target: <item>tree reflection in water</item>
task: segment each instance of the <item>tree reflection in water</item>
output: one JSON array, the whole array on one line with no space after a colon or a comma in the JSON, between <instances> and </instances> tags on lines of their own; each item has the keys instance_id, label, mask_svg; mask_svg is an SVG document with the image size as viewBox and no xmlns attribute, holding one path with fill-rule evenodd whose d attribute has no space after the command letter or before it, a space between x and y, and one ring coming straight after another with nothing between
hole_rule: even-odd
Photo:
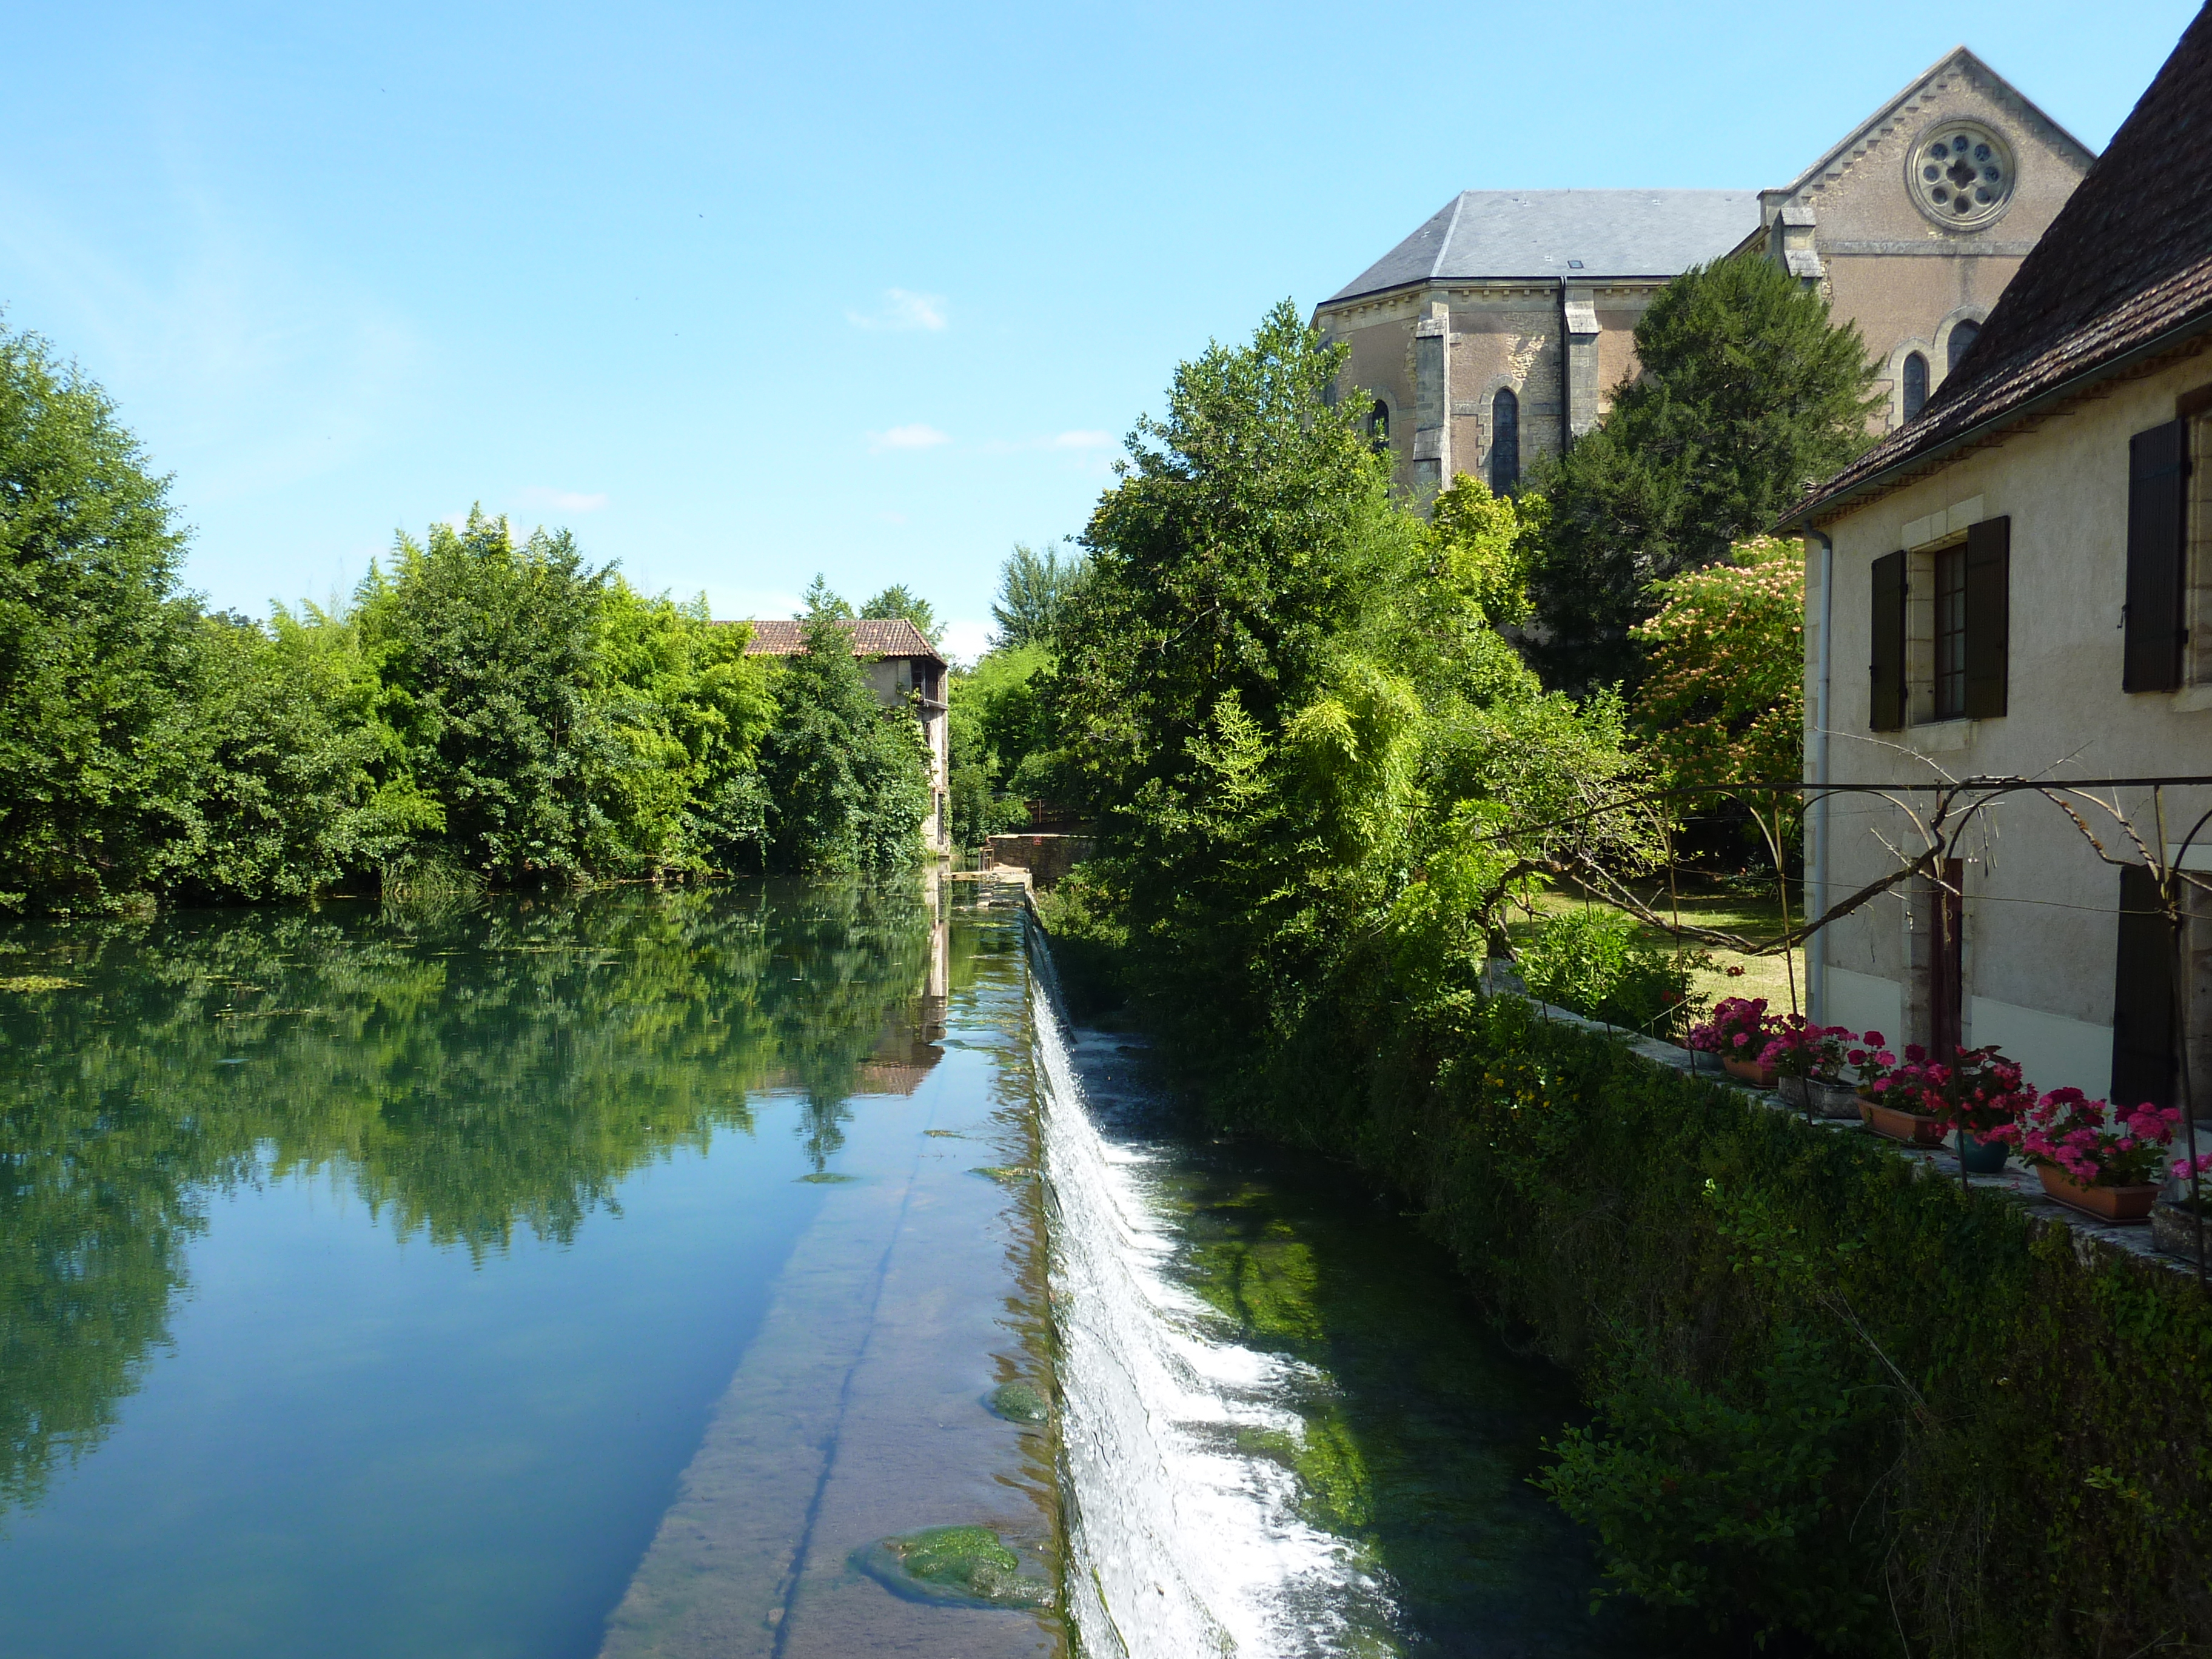
<instances>
[{"instance_id":1,"label":"tree reflection in water","mask_svg":"<svg viewBox=\"0 0 2212 1659\"><path fill-rule=\"evenodd\" d=\"M53 1471L98 1443L159 1346L209 1197L237 1185L325 1171L356 1191L396 1240L418 1234L477 1259L508 1248L517 1228L563 1243L642 1164L754 1125L748 1099L773 1091L804 1093L803 1135L817 1172L838 1150L854 1092L908 1092L941 1052L947 946L938 896L919 880L895 884L761 884L654 893L636 890L409 908L348 903L297 909L173 914L143 921L18 926L0 939L0 984L64 989L0 988L0 1509L35 1501Z\"/></svg>"}]
</instances>

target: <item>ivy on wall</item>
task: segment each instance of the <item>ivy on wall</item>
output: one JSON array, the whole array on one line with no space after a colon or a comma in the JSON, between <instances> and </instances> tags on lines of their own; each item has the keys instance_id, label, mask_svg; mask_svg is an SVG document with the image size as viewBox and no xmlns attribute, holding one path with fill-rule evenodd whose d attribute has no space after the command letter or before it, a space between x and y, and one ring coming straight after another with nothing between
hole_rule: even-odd
<instances>
[{"instance_id":1,"label":"ivy on wall","mask_svg":"<svg viewBox=\"0 0 2212 1659\"><path fill-rule=\"evenodd\" d=\"M2212 1492L2204 1432L2212 1418L2212 1310L2193 1281L2045 1224L1995 1193L1965 1194L1862 1136L1814 1127L1637 1057L1613 1040L1547 1022L1521 1001L1449 995L1419 1011L1350 980L1237 1110L1238 1119L1284 1138L1344 1152L1415 1194L1431 1228L1494 1307L1581 1378L1594 1419L1560 1436L1540 1484L1596 1534L1612 1584L1741 1639L1790 1633L1822 1651L2010 1656L2192 1650L2212 1638Z\"/></svg>"}]
</instances>

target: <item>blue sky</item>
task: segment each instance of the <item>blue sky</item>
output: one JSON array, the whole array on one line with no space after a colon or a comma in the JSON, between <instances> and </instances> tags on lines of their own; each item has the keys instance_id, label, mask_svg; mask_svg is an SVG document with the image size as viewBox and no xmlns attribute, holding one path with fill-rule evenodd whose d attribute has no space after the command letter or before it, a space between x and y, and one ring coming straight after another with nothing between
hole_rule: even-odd
<instances>
[{"instance_id":1,"label":"blue sky","mask_svg":"<svg viewBox=\"0 0 2212 1659\"><path fill-rule=\"evenodd\" d=\"M346 592L395 533L482 505L521 524L562 524L643 587L709 594L718 615L786 614L817 569L854 599L903 580L931 599L974 649L1006 548L1079 532L1133 416L1157 405L1174 365L1290 295L1306 310L1464 187L1764 187L1785 182L1960 37L2084 141L2101 149L2195 11L2179 0L2122 8L1875 3L1816 12L1764 5L1103 6L64 5L33 2L10 11L9 95L0 101L0 302L10 326L43 332L109 388L195 527L188 580L224 606Z\"/></svg>"}]
</instances>

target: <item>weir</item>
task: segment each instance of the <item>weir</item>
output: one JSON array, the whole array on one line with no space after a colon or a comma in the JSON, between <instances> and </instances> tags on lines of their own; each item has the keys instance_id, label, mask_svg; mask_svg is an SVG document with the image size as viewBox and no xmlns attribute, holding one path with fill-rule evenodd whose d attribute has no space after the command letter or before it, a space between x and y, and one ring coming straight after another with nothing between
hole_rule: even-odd
<instances>
[{"instance_id":1,"label":"weir","mask_svg":"<svg viewBox=\"0 0 2212 1659\"><path fill-rule=\"evenodd\" d=\"M1557 1372L1508 1352L1468 1304L1450 1265L1351 1172L1188 1135L1149 1078L1140 1041L1068 1023L1056 996L1048 954L1033 934L1031 1000L1048 1239L1049 1296L1059 1356L1068 1614L1083 1654L1095 1659L1443 1653L1610 1656L1637 1651L1616 1613L1589 1611L1596 1573L1583 1537L1526 1483L1572 1398Z\"/></svg>"}]
</instances>

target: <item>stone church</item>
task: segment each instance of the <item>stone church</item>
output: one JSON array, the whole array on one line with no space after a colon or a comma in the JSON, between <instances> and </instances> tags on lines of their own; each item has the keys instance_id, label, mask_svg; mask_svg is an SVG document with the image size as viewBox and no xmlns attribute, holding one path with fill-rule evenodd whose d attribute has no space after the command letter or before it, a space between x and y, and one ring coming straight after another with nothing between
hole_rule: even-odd
<instances>
[{"instance_id":1,"label":"stone church","mask_svg":"<svg viewBox=\"0 0 2212 1659\"><path fill-rule=\"evenodd\" d=\"M1874 424L1890 430L1913 416L1960 356L2016 270L2087 172L2094 155L1963 46L1928 70L1785 186L1762 190L1463 191L1353 282L1316 308L1314 325L1350 348L1342 393L1366 402L1369 431L1394 452L1398 481L1421 493L1464 471L1510 490L1530 463L1592 428L1635 362L1632 329L1656 291L1685 269L1736 252L1763 253L1823 294L1838 319L1856 321L1877 365L1888 407Z\"/></svg>"}]
</instances>

